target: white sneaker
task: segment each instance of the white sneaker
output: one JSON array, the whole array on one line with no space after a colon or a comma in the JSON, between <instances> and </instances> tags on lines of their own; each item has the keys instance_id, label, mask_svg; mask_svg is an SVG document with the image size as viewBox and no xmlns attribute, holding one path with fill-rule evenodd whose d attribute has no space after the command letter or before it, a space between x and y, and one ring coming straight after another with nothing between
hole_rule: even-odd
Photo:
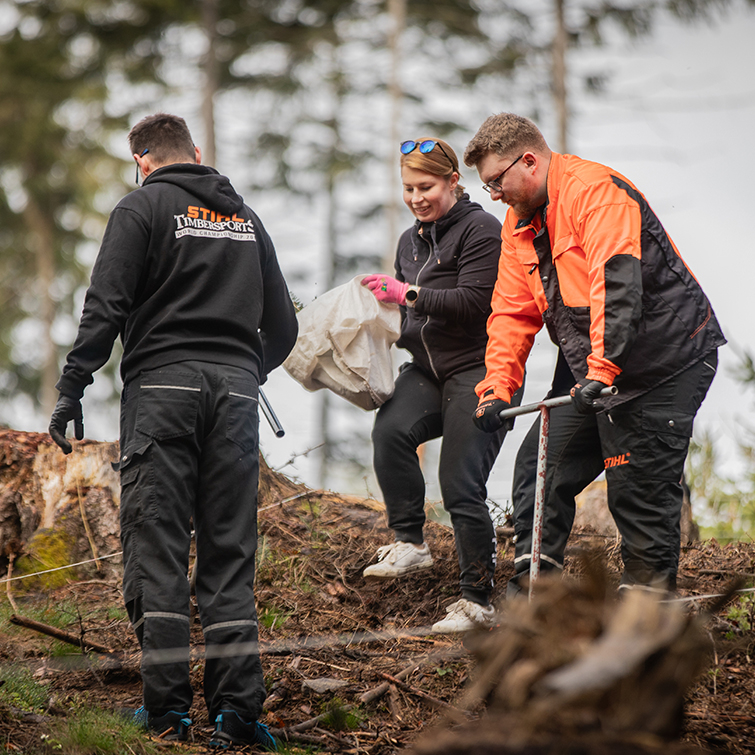
<instances>
[{"instance_id":1,"label":"white sneaker","mask_svg":"<svg viewBox=\"0 0 755 755\"><path fill-rule=\"evenodd\" d=\"M363 573L364 578L383 579L390 579L422 570L432 568L433 560L426 542L420 548L409 542L396 541L392 544L380 547L377 552L378 562L367 567Z\"/></svg>"},{"instance_id":2,"label":"white sneaker","mask_svg":"<svg viewBox=\"0 0 755 755\"><path fill-rule=\"evenodd\" d=\"M446 617L432 625L431 633L453 633L466 632L476 628L484 628L491 627L495 620L495 609L491 606L483 606L477 603L462 598L446 608Z\"/></svg>"}]
</instances>

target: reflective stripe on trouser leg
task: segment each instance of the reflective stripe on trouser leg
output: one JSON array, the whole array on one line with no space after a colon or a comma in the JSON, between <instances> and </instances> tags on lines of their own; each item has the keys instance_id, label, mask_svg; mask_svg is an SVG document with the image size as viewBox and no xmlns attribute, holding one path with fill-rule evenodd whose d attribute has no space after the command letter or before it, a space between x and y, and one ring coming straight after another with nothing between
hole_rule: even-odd
<instances>
[{"instance_id":1,"label":"reflective stripe on trouser leg","mask_svg":"<svg viewBox=\"0 0 755 755\"><path fill-rule=\"evenodd\" d=\"M128 602L126 606L133 627L142 648L141 669L144 706L153 715L162 715L171 710L188 711L192 704L193 694L190 681L189 660L190 622L188 616L167 612L141 612L141 599Z\"/></svg>"},{"instance_id":2,"label":"reflective stripe on trouser leg","mask_svg":"<svg viewBox=\"0 0 755 755\"><path fill-rule=\"evenodd\" d=\"M222 622L205 628L206 658L204 676L205 694L211 721L220 710L235 710L245 720L256 720L260 715L266 694L261 663L259 655L257 622L248 620Z\"/></svg>"}]
</instances>

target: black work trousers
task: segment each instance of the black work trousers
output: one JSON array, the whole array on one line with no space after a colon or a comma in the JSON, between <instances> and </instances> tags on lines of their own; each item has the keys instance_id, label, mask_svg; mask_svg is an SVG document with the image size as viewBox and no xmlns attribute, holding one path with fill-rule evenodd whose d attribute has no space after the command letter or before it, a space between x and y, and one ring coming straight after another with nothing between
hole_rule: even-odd
<instances>
[{"instance_id":1,"label":"black work trousers","mask_svg":"<svg viewBox=\"0 0 755 755\"><path fill-rule=\"evenodd\" d=\"M211 722L221 708L234 710L247 720L258 718L266 695L257 645L258 633L253 587L257 538L258 436L258 379L253 373L234 367L198 362L182 362L142 374L123 388L121 412L121 536L124 554L123 598L143 651L141 668L145 708L153 715L188 711L193 699L189 671L190 592L188 573L192 521L196 538L196 593L206 645L204 691Z\"/></svg>"},{"instance_id":2,"label":"black work trousers","mask_svg":"<svg viewBox=\"0 0 755 755\"><path fill-rule=\"evenodd\" d=\"M563 567L564 551L575 517L575 497L604 470L606 474L608 506L621 536L621 552L624 568L622 585L649 585L675 590L680 548L680 521L682 502L682 476L695 416L708 390L717 369L717 352L713 351L702 360L642 396L597 415L580 415L569 405L551 409L547 464L541 566L542 571ZM540 418L528 432L518 452L513 483L513 502L516 537L515 566L516 574L509 591L516 592L522 576L530 569Z\"/></svg>"},{"instance_id":3,"label":"black work trousers","mask_svg":"<svg viewBox=\"0 0 755 755\"><path fill-rule=\"evenodd\" d=\"M403 365L396 380L394 395L378 411L373 431L374 467L387 509L389 526L394 530L396 540L422 544L425 519L425 482L417 452L422 443L442 436L439 466L439 481L445 509L449 512L453 526L459 565L462 597L484 605L488 604L493 587L496 553L495 529L488 509L486 483L507 431L490 434L478 430L471 419L478 402L474 389L486 373L483 365L452 376L440 384L412 363Z\"/></svg>"}]
</instances>

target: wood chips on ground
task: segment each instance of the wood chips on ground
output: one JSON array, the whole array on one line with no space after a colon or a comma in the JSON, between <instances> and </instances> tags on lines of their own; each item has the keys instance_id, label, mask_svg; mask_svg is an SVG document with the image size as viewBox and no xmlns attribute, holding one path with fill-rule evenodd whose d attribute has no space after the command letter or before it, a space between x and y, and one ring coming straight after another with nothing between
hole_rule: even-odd
<instances>
[{"instance_id":1,"label":"wood chips on ground","mask_svg":"<svg viewBox=\"0 0 755 755\"><path fill-rule=\"evenodd\" d=\"M471 711L458 709L473 679L478 678L473 639L428 634L429 628L458 596L458 568L451 530L428 522L427 540L436 562L434 570L387 582L366 582L360 575L379 547L391 539L380 503L306 488L264 468L260 503L257 595L263 663L269 694L262 721L289 736L289 751L384 755L421 745L442 720L463 727L484 711L481 704ZM122 615L119 580L94 578L70 583L50 593L26 595L14 589L18 613L48 605L75 607L67 631L115 650L116 658L93 654L50 655L51 639L5 621L11 611L4 607L0 627L0 672L24 666L46 687L50 699L43 710L25 715L0 695L0 741L8 752L44 752L40 744L77 707L110 709L140 705L139 652L132 632ZM705 642L698 659L702 670L687 693L681 737L662 746L652 737L644 742L648 752L705 750L737 754L755 753L755 670L753 663L752 603L739 594L724 601L712 596L684 603L685 611L704 627ZM755 547L750 543L719 544L709 540L682 549L679 588L680 597L721 595L739 578L738 586L749 587L755 574ZM572 535L567 556L567 578L584 578L588 554L601 565L609 597L614 594L620 571L617 542L582 530ZM172 746L179 752L204 752L212 729L202 697L202 638L197 615L193 622L194 742ZM499 540L496 597L501 598L513 569L513 547L508 537ZM499 737L493 745L478 746L477 752L504 752ZM553 752L566 750L522 746L517 752ZM621 753L622 746L606 741L605 752Z\"/></svg>"}]
</instances>

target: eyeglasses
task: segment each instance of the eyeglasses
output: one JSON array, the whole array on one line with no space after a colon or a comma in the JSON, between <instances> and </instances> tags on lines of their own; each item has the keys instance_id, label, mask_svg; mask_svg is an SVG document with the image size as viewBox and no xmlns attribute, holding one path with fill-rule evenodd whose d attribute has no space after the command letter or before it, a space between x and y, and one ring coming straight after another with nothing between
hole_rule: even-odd
<instances>
[{"instance_id":1,"label":"eyeglasses","mask_svg":"<svg viewBox=\"0 0 755 755\"><path fill-rule=\"evenodd\" d=\"M140 186L140 168L138 162L136 165L136 176L135 181L137 186ZM142 157L149 152L149 148L145 148L139 156L140 157Z\"/></svg>"},{"instance_id":2,"label":"eyeglasses","mask_svg":"<svg viewBox=\"0 0 755 755\"><path fill-rule=\"evenodd\" d=\"M495 179L483 184L482 188L489 193L493 191L502 192L501 181L506 172L512 168L524 155L523 154L518 157L503 171Z\"/></svg>"},{"instance_id":3,"label":"eyeglasses","mask_svg":"<svg viewBox=\"0 0 755 755\"><path fill-rule=\"evenodd\" d=\"M432 140L426 140L419 142L412 140L401 142L400 149L401 153L405 155L409 154L417 148L423 154L430 153L437 145L449 161L454 169L454 162L439 142Z\"/></svg>"}]
</instances>

